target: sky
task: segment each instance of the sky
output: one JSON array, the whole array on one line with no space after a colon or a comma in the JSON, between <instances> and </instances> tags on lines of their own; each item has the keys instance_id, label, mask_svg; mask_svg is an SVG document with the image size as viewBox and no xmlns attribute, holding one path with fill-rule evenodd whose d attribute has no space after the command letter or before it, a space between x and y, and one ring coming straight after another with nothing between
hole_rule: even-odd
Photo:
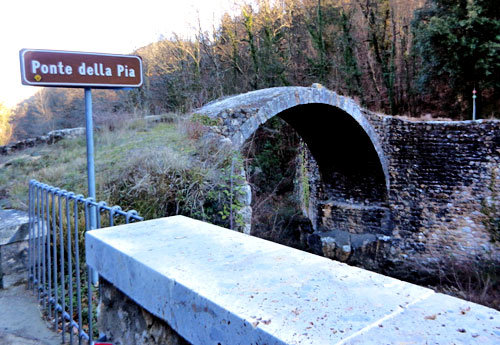
<instances>
[{"instance_id":1,"label":"sky","mask_svg":"<svg viewBox=\"0 0 500 345\"><path fill-rule=\"evenodd\" d=\"M161 36L168 37L174 32L186 36L192 35L199 18L203 28L210 29L225 11L232 13L236 9L234 0L81 0L1 0L0 5L0 102L11 107L36 92L38 87L21 85L19 61L19 50L24 48L35 49L48 49L105 53L130 54L136 49L158 40Z\"/></svg>"}]
</instances>

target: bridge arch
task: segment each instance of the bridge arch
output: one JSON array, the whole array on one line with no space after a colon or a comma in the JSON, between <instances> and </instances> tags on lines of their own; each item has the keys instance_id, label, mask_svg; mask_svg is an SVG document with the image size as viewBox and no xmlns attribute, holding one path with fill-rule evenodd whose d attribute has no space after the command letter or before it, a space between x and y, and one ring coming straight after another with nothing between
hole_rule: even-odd
<instances>
[{"instance_id":1,"label":"bridge arch","mask_svg":"<svg viewBox=\"0 0 500 345\"><path fill-rule=\"evenodd\" d=\"M374 128L364 114L366 111L350 98L342 96L317 84L310 87L281 87L258 90L214 101L197 110L197 113L219 120L218 132L231 139L236 148L241 148L247 139L263 124L273 117L282 115L281 117L288 122L292 121L293 116L288 115L298 109L315 108L330 108L328 115L330 125L338 119L345 123L345 115L352 119L360 128L369 140L378 157L385 180L386 193L390 187L390 176L388 170L388 161L384 153L382 145ZM301 135L298 122L294 127L298 130ZM321 128L321 121L317 121L316 125ZM314 113L310 120L315 121ZM323 121L325 116L323 112Z\"/></svg>"}]
</instances>

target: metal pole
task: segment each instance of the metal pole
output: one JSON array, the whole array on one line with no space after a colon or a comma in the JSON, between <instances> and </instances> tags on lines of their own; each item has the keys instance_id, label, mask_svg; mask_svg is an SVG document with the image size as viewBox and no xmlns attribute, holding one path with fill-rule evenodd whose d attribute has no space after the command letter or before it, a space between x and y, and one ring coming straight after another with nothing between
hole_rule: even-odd
<instances>
[{"instance_id":1,"label":"metal pole","mask_svg":"<svg viewBox=\"0 0 500 345\"><path fill-rule=\"evenodd\" d=\"M476 119L476 91L474 87L473 94L473 120L477 120Z\"/></svg>"},{"instance_id":2,"label":"metal pole","mask_svg":"<svg viewBox=\"0 0 500 345\"><path fill-rule=\"evenodd\" d=\"M85 104L86 126L87 155L87 162L88 184L88 196L92 198L95 202L96 199L95 184L94 150L93 128L92 113L92 99L91 88L85 88ZM96 218L94 210L95 206L91 206L89 218L90 224L89 230L96 229ZM98 274L96 271L92 271L92 283L96 286L98 283Z\"/></svg>"},{"instance_id":3,"label":"metal pole","mask_svg":"<svg viewBox=\"0 0 500 345\"><path fill-rule=\"evenodd\" d=\"M92 110L92 96L90 88L85 88L85 105L86 127L87 160L88 187L88 196L96 200L95 183L94 151L93 127ZM95 216L93 218L91 212L90 223L90 229L95 229L96 225Z\"/></svg>"}]
</instances>

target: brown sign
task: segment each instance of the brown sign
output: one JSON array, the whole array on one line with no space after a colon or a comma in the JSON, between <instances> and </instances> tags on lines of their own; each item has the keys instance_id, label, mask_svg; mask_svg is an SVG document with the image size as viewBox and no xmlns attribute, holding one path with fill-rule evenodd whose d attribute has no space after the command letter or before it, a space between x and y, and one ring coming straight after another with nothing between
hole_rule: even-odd
<instances>
[{"instance_id":1,"label":"brown sign","mask_svg":"<svg viewBox=\"0 0 500 345\"><path fill-rule=\"evenodd\" d=\"M62 51L40 50L22 49L20 53L20 57L22 84L37 86L71 87L110 88L117 88L140 87L143 81L142 74L142 61L140 57L134 56L92 53Z\"/></svg>"}]
</instances>

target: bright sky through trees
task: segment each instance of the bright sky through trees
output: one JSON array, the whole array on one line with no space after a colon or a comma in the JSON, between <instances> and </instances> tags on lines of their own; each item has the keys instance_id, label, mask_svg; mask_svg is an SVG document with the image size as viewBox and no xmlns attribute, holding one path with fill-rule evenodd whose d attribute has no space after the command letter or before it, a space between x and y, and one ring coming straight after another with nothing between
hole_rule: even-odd
<instances>
[{"instance_id":1,"label":"bright sky through trees","mask_svg":"<svg viewBox=\"0 0 500 345\"><path fill-rule=\"evenodd\" d=\"M225 11L232 11L234 0L144 0L140 1L130 0L24 0L20 1L0 1L1 18L0 23L0 102L4 102L7 106L12 106L35 92L37 87L21 86L18 51L23 48L67 50L127 54L140 47L157 40L163 35L167 37L173 32L183 35L192 34L197 26L199 17L203 28L210 29L213 23L217 23L220 15Z\"/></svg>"}]
</instances>

